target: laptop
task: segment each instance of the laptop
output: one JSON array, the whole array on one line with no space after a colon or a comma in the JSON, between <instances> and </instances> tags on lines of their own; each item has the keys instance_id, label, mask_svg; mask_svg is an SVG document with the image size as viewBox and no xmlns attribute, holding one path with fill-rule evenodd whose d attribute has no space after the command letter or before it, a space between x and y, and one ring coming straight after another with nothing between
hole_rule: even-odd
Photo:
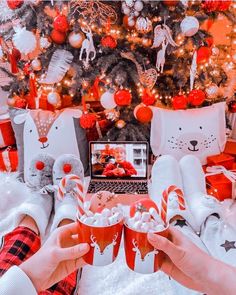
<instances>
[{"instance_id":1,"label":"laptop","mask_svg":"<svg viewBox=\"0 0 236 295\"><path fill-rule=\"evenodd\" d=\"M110 141L106 142L92 141L90 144L90 149L89 153L90 157L90 174L91 178L88 189L89 194L104 190L116 193L117 194L133 194L144 195L148 194L148 142L116 142Z\"/></svg>"}]
</instances>

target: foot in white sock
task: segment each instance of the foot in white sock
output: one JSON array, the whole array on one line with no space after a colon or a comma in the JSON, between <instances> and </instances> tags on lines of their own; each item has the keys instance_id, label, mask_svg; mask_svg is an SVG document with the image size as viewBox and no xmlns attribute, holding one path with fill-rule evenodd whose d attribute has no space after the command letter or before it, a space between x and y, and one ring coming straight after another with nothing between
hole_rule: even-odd
<instances>
[{"instance_id":1,"label":"foot in white sock","mask_svg":"<svg viewBox=\"0 0 236 295\"><path fill-rule=\"evenodd\" d=\"M63 177L70 174L74 174L80 177L82 183L84 179L84 172L82 163L78 157L69 154L65 154L56 159L53 168L53 179L54 185L58 185ZM77 202L75 198L70 193L73 188L73 182L66 188L67 192L64 197L62 201L58 199L55 192L55 200L54 204L55 214L51 229L51 231L58 227L61 222L65 219L69 219L73 221L77 220L76 219L77 207Z\"/></svg>"},{"instance_id":2,"label":"foot in white sock","mask_svg":"<svg viewBox=\"0 0 236 295\"><path fill-rule=\"evenodd\" d=\"M31 161L29 177L29 181L28 185L30 186L32 192L29 198L25 200L25 202L20 205L17 210L15 216L14 223L17 227L26 214L27 215L34 219L36 223L39 230L41 236L43 237L49 220L52 209L53 200L51 195L47 193L41 193L40 189L47 185L52 184L52 172L54 160L51 156L45 154L43 155L39 155Z\"/></svg>"},{"instance_id":3,"label":"foot in white sock","mask_svg":"<svg viewBox=\"0 0 236 295\"><path fill-rule=\"evenodd\" d=\"M172 185L176 186L182 190L183 185L182 184L182 180L178 161L173 157L169 155L165 155L158 158L154 164L152 170L152 179L150 187L150 195L153 200L157 203L159 208L161 208L161 200L163 191ZM186 210L181 210L178 201L178 197L175 192L172 193L170 193L168 200L167 219L168 221L176 216L182 216L185 220L189 221L192 217L186 205Z\"/></svg>"},{"instance_id":4,"label":"foot in white sock","mask_svg":"<svg viewBox=\"0 0 236 295\"><path fill-rule=\"evenodd\" d=\"M187 155L181 159L179 163L182 176L185 197L189 208L193 216L194 216L195 224L193 222L191 225L195 231L200 231L201 226L205 221L207 217L214 213L220 213L220 203L214 197L206 195L206 185L204 173L200 162L198 158L191 155Z\"/></svg>"}]
</instances>

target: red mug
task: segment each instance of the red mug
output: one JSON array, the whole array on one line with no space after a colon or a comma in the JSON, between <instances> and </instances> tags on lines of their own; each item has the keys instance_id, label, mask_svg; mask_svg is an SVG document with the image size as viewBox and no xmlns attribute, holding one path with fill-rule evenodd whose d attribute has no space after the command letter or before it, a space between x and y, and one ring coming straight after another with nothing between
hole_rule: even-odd
<instances>
[{"instance_id":1,"label":"red mug","mask_svg":"<svg viewBox=\"0 0 236 295\"><path fill-rule=\"evenodd\" d=\"M124 232L124 242L126 261L127 264L130 269L138 273L146 274L150 274L155 272L159 270L162 264L164 256L163 252L156 249L150 244L147 237L147 233L135 231L136 230L129 228L125 223ZM166 237L168 236L168 225L164 230L159 232L154 233Z\"/></svg>"},{"instance_id":2,"label":"red mug","mask_svg":"<svg viewBox=\"0 0 236 295\"><path fill-rule=\"evenodd\" d=\"M90 251L83 256L84 261L89 264L95 266L104 266L113 263L118 255L122 233L123 225L123 220L113 225L102 227L98 227L87 225L78 219L78 227L79 243L88 243L90 247Z\"/></svg>"}]
</instances>

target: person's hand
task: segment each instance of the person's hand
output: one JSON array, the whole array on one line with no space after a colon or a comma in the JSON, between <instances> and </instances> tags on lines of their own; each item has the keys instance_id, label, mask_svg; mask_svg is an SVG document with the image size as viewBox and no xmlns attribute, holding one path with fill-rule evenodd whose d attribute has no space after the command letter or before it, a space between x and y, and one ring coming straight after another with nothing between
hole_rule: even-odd
<instances>
[{"instance_id":1,"label":"person's hand","mask_svg":"<svg viewBox=\"0 0 236 295\"><path fill-rule=\"evenodd\" d=\"M125 174L125 170L122 168L117 168L113 169L113 174L116 176L120 176Z\"/></svg>"},{"instance_id":2,"label":"person's hand","mask_svg":"<svg viewBox=\"0 0 236 295\"><path fill-rule=\"evenodd\" d=\"M81 257L89 251L89 245L85 243L79 245L78 238L77 223L71 223L71 224L60 227L55 230L48 239L39 251L30 258L24 262L19 266L27 275L31 280L35 287L38 292L47 289L59 281L65 278L65 277L85 264L85 263Z\"/></svg>"},{"instance_id":3,"label":"person's hand","mask_svg":"<svg viewBox=\"0 0 236 295\"><path fill-rule=\"evenodd\" d=\"M171 240L155 234L151 233L148 234L148 241L157 249L163 251L166 255L163 263L161 267L161 270L186 287L204 293L218 295L216 294L232 294L227 289L227 293L225 287L228 289L230 285L235 281L236 269L233 268L217 260L210 256L195 245L181 232L173 227L170 227L169 231ZM226 281L224 277L225 273L229 275ZM232 282L229 284L229 280L232 275ZM232 285L232 290L236 290L235 289ZM227 281L226 286L223 284Z\"/></svg>"}]
</instances>

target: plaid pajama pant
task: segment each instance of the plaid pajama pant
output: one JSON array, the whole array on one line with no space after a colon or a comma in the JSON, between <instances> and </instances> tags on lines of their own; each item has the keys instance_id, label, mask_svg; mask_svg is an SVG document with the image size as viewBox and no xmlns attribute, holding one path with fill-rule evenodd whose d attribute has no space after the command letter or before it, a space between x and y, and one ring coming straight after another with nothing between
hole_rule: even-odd
<instances>
[{"instance_id":1,"label":"plaid pajama pant","mask_svg":"<svg viewBox=\"0 0 236 295\"><path fill-rule=\"evenodd\" d=\"M39 236L30 229L26 227L19 226L14 230L3 237L0 249L0 277L12 266L21 264L22 262L30 257L40 249L41 243ZM47 295L51 294L58 295L66 295L77 294L77 281L80 279L77 271L67 277L63 280L53 286L49 289L39 293L41 295Z\"/></svg>"}]
</instances>

